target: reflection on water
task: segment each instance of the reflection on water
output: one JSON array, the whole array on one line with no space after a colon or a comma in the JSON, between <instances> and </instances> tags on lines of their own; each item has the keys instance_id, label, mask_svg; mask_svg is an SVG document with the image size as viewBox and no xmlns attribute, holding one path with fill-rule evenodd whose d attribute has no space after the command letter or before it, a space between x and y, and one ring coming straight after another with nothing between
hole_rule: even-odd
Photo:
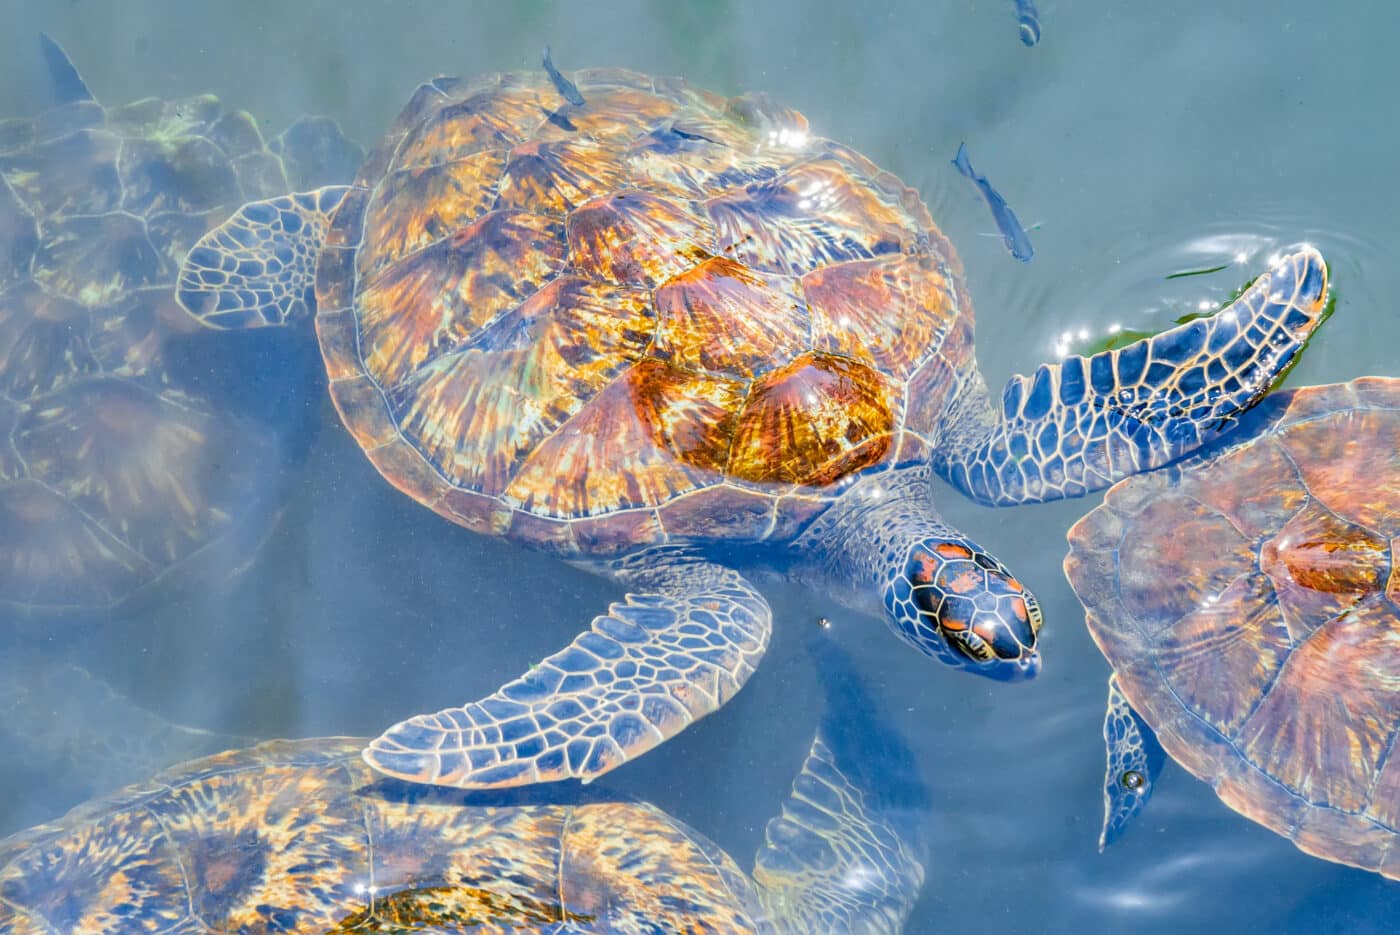
<instances>
[{"instance_id":1,"label":"reflection on water","mask_svg":"<svg viewBox=\"0 0 1400 935\"><path fill-rule=\"evenodd\" d=\"M1188 11L1166 4L1113 8L1042 4L1043 39L1028 50L1010 29L1008 5L893 6L873 15L850 5L689 6L447 3L361 4L172 4L151 0L114 6L11 3L0 12L0 115L34 114L44 89L33 37L41 28L62 40L104 102L211 92L260 116L269 137L304 113L329 113L362 143L375 141L416 83L431 74L534 67L546 41L560 62L674 74L726 93L759 88L806 113L814 133L850 144L918 188L962 253L979 318L978 353L991 386L1050 357L1065 330L1102 334L1114 323L1155 331L1201 301L1221 299L1291 243L1314 243L1330 261L1340 306L1289 381L1294 385L1398 373L1400 272L1381 247L1391 239L1395 123L1382 121L1396 77L1383 38L1397 34L1397 10L1353 3L1326 10L1296 1ZM753 854L802 754L823 695L798 633L824 615L911 748L933 794L925 824L936 861L908 931L1178 931L1189 926L1301 932L1387 932L1400 911L1396 884L1308 857L1223 807L1208 789L1169 762L1148 809L1109 852L1098 855L1104 664L1082 627L1082 613L1059 572L1066 530L1095 500L989 511L939 489L940 510L1012 565L1043 602L1045 670L1033 682L1007 686L966 678L905 651L875 623L826 605L801 588L768 587L776 633L764 665L732 703L616 776L616 783L703 829L733 855ZM618 597L605 582L448 525L386 486L341 429L322 392L309 393L304 414L322 433L280 476L295 493L247 573L219 586L162 590L114 612L83 620L4 619L0 649L83 667L141 710L173 724L247 737L368 734L410 712L485 693L576 632L577 611ZM46 742L83 726L82 714L58 704L6 742L0 826L9 831L57 814L94 789L45 781ZM998 188L1036 230L1036 262L1023 266L1006 256L979 201L947 196L958 180L946 154L962 138L999 167ZM1228 262L1220 274L1167 281L1168 273Z\"/></svg>"}]
</instances>

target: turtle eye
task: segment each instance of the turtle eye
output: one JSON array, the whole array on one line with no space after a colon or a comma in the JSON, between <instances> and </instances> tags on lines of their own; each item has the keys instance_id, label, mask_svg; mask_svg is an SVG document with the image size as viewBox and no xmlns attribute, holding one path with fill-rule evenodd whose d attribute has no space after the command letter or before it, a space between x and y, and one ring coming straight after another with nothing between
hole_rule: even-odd
<instances>
[{"instance_id":1,"label":"turtle eye","mask_svg":"<svg viewBox=\"0 0 1400 935\"><path fill-rule=\"evenodd\" d=\"M1043 620L1042 612L1037 599L1030 591L1022 590L1021 597L1024 604L1032 634L1038 634L1041 628Z\"/></svg>"},{"instance_id":2,"label":"turtle eye","mask_svg":"<svg viewBox=\"0 0 1400 935\"><path fill-rule=\"evenodd\" d=\"M945 632L948 643L958 652L974 663L984 663L992 660L995 654L993 650L981 636L974 632L966 630L954 630Z\"/></svg>"},{"instance_id":3,"label":"turtle eye","mask_svg":"<svg viewBox=\"0 0 1400 935\"><path fill-rule=\"evenodd\" d=\"M973 628L973 633L985 641L998 658L1012 660L1019 658L1025 649L1021 641L1008 625L998 617L979 619Z\"/></svg>"}]
</instances>

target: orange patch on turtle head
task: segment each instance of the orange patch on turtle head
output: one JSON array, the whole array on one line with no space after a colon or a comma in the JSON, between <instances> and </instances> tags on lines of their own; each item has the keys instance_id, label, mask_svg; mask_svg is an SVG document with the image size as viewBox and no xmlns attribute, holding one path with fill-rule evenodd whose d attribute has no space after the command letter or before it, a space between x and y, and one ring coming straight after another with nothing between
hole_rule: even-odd
<instances>
[{"instance_id":1,"label":"orange patch on turtle head","mask_svg":"<svg viewBox=\"0 0 1400 935\"><path fill-rule=\"evenodd\" d=\"M913 557L913 561L917 563L919 567L917 575L919 580L925 583L932 580L936 570L940 563L934 557L922 552L917 552Z\"/></svg>"},{"instance_id":2,"label":"orange patch on turtle head","mask_svg":"<svg viewBox=\"0 0 1400 935\"><path fill-rule=\"evenodd\" d=\"M971 593L981 588L984 582L982 575L972 570L968 570L958 573L947 582L947 588L958 595Z\"/></svg>"},{"instance_id":3,"label":"orange patch on turtle head","mask_svg":"<svg viewBox=\"0 0 1400 935\"><path fill-rule=\"evenodd\" d=\"M934 547L934 551L945 558L960 559L968 559L972 558L972 552L965 547L954 543L940 543Z\"/></svg>"}]
</instances>

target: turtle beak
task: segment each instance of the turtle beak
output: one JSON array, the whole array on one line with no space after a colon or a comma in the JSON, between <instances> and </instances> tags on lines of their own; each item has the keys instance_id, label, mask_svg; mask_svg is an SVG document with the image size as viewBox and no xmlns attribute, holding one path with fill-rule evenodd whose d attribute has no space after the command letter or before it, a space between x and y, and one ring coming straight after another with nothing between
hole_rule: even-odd
<instances>
[{"instance_id":1,"label":"turtle beak","mask_svg":"<svg viewBox=\"0 0 1400 935\"><path fill-rule=\"evenodd\" d=\"M974 632L966 630L944 630L943 634L948 644L964 661L962 667L976 674L999 681L1015 682L1028 680L1035 677L1040 671L1041 659L1038 649L1033 648L1025 650L1010 658L1005 658L995 653L989 645Z\"/></svg>"}]
</instances>

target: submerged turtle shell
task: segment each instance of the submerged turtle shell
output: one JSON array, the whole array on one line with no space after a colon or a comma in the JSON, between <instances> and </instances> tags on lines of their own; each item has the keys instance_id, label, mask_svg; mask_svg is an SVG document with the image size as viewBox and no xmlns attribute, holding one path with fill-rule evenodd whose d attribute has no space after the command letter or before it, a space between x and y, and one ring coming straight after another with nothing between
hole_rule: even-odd
<instances>
[{"instance_id":1,"label":"submerged turtle shell","mask_svg":"<svg viewBox=\"0 0 1400 935\"><path fill-rule=\"evenodd\" d=\"M78 808L58 822L0 841L0 930L17 933L106 933L118 931L240 932L463 931L490 933L556 932L567 921L586 931L755 932L754 888L727 853L652 805L601 799L565 805L526 795L516 804L483 805L479 796L382 780L360 759L361 740L272 741L174 768L148 783Z\"/></svg>"},{"instance_id":2,"label":"submerged turtle shell","mask_svg":"<svg viewBox=\"0 0 1400 935\"><path fill-rule=\"evenodd\" d=\"M1121 482L1070 531L1066 573L1086 608L1091 634L1116 672L1123 692L1177 762L1214 787L1225 804L1284 836L1308 853L1400 878L1400 757L1393 754L1400 728L1400 577L1400 379L1364 378L1349 384L1310 387L1272 397L1242 421L1233 443L1217 454Z\"/></svg>"},{"instance_id":3,"label":"submerged turtle shell","mask_svg":"<svg viewBox=\"0 0 1400 935\"><path fill-rule=\"evenodd\" d=\"M317 270L318 331L335 401L347 425L387 480L448 518L470 527L568 551L604 552L669 535L756 538L790 536L858 471L925 460L947 401L971 368L972 316L956 254L913 191L854 151L810 134L803 116L754 96L725 99L674 80L600 69L575 74L585 105L569 106L543 73L438 80L419 88L337 212Z\"/></svg>"},{"instance_id":4,"label":"submerged turtle shell","mask_svg":"<svg viewBox=\"0 0 1400 935\"><path fill-rule=\"evenodd\" d=\"M267 147L253 119L207 96L175 101L149 99L107 111L91 99L62 104L36 118L0 121L0 531L0 605L55 608L110 606L231 534L251 512L275 443L267 429L217 410L203 397L172 385L164 352L173 333L191 328L172 292L176 273L190 245L247 200L266 197L300 181L297 162L281 158L284 143L298 150L343 139L307 121Z\"/></svg>"}]
</instances>

